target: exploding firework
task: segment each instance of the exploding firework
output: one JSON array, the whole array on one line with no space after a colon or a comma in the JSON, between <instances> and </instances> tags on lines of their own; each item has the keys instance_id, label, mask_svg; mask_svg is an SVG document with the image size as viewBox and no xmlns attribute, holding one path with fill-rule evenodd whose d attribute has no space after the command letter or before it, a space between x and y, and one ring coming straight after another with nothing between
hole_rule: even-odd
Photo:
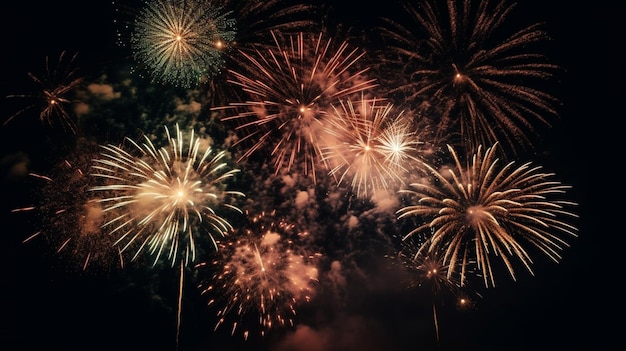
<instances>
[{"instance_id":1,"label":"exploding firework","mask_svg":"<svg viewBox=\"0 0 626 351\"><path fill-rule=\"evenodd\" d=\"M238 86L249 96L245 102L235 102L219 109L231 109L237 112L232 116L224 116L223 122L238 122L236 129L242 136L239 143L251 142L251 146L245 152L241 158L246 158L259 151L266 151L273 159L277 175L285 168L288 172L297 163L301 165L303 174L310 175L315 179L317 168L321 158L320 146L323 142L323 130L324 122L330 110L331 104L342 98L347 98L375 86L375 81L366 77L367 68L361 69L357 68L357 63L364 53L358 49L352 49L346 41L336 46L322 35L311 36L301 33L283 37L272 32L276 46L258 46L252 53L241 52L246 61L244 65L246 73L230 71L233 77L229 82Z\"/></svg>"},{"instance_id":2,"label":"exploding firework","mask_svg":"<svg viewBox=\"0 0 626 351\"><path fill-rule=\"evenodd\" d=\"M258 329L261 337L274 327L293 327L297 306L310 300L314 292L314 285L317 281L318 270L314 264L320 254L307 255L303 247L298 243L301 236L307 236L306 232L298 232L294 225L276 217L274 212L264 213L254 216L250 215L248 225L242 228L237 237L220 243L219 258L212 263L216 271L209 284L201 286L202 294L215 294L208 304L219 306L217 327L229 323L233 335L240 330L243 337L247 340L252 330ZM247 325L247 321L255 325Z\"/></svg>"},{"instance_id":3,"label":"exploding firework","mask_svg":"<svg viewBox=\"0 0 626 351\"><path fill-rule=\"evenodd\" d=\"M4 123L5 125L15 118L32 109L39 108L39 118L42 123L53 125L56 118L65 129L69 129L72 133L76 133L76 124L67 108L72 106L71 94L80 86L83 81L83 77L79 77L75 62L78 54L76 53L68 59L65 51L62 51L55 66L50 60L47 55L45 59L45 72L42 76L29 72L28 75L37 85L37 92L29 94L18 94L8 95L7 98L23 98L31 100L32 103L21 109L7 119Z\"/></svg>"},{"instance_id":4,"label":"exploding firework","mask_svg":"<svg viewBox=\"0 0 626 351\"><path fill-rule=\"evenodd\" d=\"M182 132L176 125L176 135L171 136L169 130L165 128L169 146L157 149L148 137L144 137L144 143L140 145L127 137L136 152L136 156L120 147L103 144L100 158L95 161L93 176L102 180L104 184L90 188L95 194L102 194L99 202L108 218L103 225L111 236L115 236L123 251L138 245L134 259L146 248L157 262L162 253L166 252L174 266L180 253L186 264L196 259L196 254L209 237L214 248L218 248L213 235L223 235L232 229L229 221L218 213L221 208L241 212L232 201L244 193L226 190L228 180L234 177L238 170L229 168L224 150L216 153L191 131L186 153Z\"/></svg>"},{"instance_id":5,"label":"exploding firework","mask_svg":"<svg viewBox=\"0 0 626 351\"><path fill-rule=\"evenodd\" d=\"M230 13L219 6L215 6L212 1L188 0L155 0L147 2L144 8L140 11L134 23L134 29L131 39L131 46L134 57L141 67L145 67L154 81L185 87L194 87L204 79L210 79L222 70L224 64L221 52L222 48L234 39L234 31L235 21L230 17Z\"/></svg>"},{"instance_id":6,"label":"exploding firework","mask_svg":"<svg viewBox=\"0 0 626 351\"><path fill-rule=\"evenodd\" d=\"M527 242L556 262L560 260L560 252L567 243L560 234L577 237L577 229L567 221L578 217L568 209L577 205L573 202L560 199L570 187L553 180L554 174L541 172L541 166L531 166L530 161L515 169L513 161L502 166L496 155L497 144L483 152L481 147L472 158L472 162L463 167L454 149L448 145L449 151L454 160L456 169L450 169L446 172L439 172L429 165L425 164L435 180L431 183L411 183L411 189L399 191L416 198L416 202L397 211L399 218L414 216L424 219L423 223L406 235L405 239L428 228L433 228L430 250L445 249L443 263L449 266L448 276L457 264L463 269L476 265L483 276L485 286L496 286L490 256L497 256L503 261L511 276L515 280L514 265L510 258L517 257L532 275L532 258L521 242Z\"/></svg>"},{"instance_id":7,"label":"exploding firework","mask_svg":"<svg viewBox=\"0 0 626 351\"><path fill-rule=\"evenodd\" d=\"M40 238L44 238L45 244L54 249L56 254L62 256L68 269L79 268L84 272L89 268L106 271L115 268L123 268L124 260L118 248L114 247L112 238L104 234L100 229L102 218L102 209L99 203L92 201L87 190L94 183L87 171L91 163L91 156L95 155L95 150L87 149L88 145L81 140L82 147L58 164L53 167L49 176L33 173L28 174L37 182L35 197L37 204L13 210L13 212L31 213L38 217L32 220L40 225L37 231L23 241L30 242Z\"/></svg>"},{"instance_id":8,"label":"exploding firework","mask_svg":"<svg viewBox=\"0 0 626 351\"><path fill-rule=\"evenodd\" d=\"M395 112L391 103L381 103L375 99L370 100L363 99L355 106L350 100L340 102L340 108L333 105L334 112L329 120L329 134L333 136L333 143L329 141L323 150L324 160L330 166L330 173L341 183L347 180L356 194L360 197L370 196L382 189L387 190L395 185L399 189L416 165L420 164L419 159L419 147L423 144L417 132L412 129L413 121L403 116L403 111Z\"/></svg>"},{"instance_id":9,"label":"exploding firework","mask_svg":"<svg viewBox=\"0 0 626 351\"><path fill-rule=\"evenodd\" d=\"M405 24L389 21L391 26L383 30L389 43L388 52L398 53L409 81L399 84L395 79L398 75L393 75L395 89L391 89L388 93L402 92L404 101L409 101L428 111L428 115L437 116L435 122L439 126L437 138L447 137L451 134L457 135L468 152L474 153L479 145L492 145L498 140L502 146L499 151L516 153L519 147L527 148L532 146L531 136L538 135L537 122L544 126L551 125L545 115L557 115L558 99L543 89L560 69L557 65L549 63L546 55L537 50L540 44L550 39L539 23L527 26L506 35L506 21L515 5L487 0L447 0L447 19L441 16L436 1L420 2L420 8L407 3L405 9L411 20ZM457 139L448 139L447 143L456 143ZM416 27L423 29L417 32Z\"/></svg>"}]
</instances>

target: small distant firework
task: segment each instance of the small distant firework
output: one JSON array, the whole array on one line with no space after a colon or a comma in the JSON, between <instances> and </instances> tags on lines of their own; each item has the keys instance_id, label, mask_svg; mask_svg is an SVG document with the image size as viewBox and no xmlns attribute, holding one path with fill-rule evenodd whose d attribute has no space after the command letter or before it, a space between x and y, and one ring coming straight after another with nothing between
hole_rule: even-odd
<instances>
[{"instance_id":1,"label":"small distant firework","mask_svg":"<svg viewBox=\"0 0 626 351\"><path fill-rule=\"evenodd\" d=\"M459 272L455 269L451 269L445 259L445 248L436 248L431 250L429 240L423 241L413 237L402 242L402 248L398 255L401 262L406 269L410 276L408 285L408 288L415 288L430 287L433 301L432 300L433 318L437 342L439 342L439 324L437 310L437 298L443 299L443 295L450 295L455 299L459 309L467 309L473 302L466 291L467 287L464 276L468 273L464 271ZM457 264L455 261L451 264Z\"/></svg>"},{"instance_id":2,"label":"small distant firework","mask_svg":"<svg viewBox=\"0 0 626 351\"><path fill-rule=\"evenodd\" d=\"M113 244L115 240L101 232L100 226L102 222L102 209L99 203L92 201L87 190L93 183L87 172L91 162L92 151L81 148L52 169L49 176L33 173L29 173L31 177L39 182L43 182L43 186L36 186L35 205L12 210L15 212L33 213L38 218L32 220L41 226L36 232L23 241L28 243L36 238L44 237L46 245L50 245L68 263L66 267L70 269L79 268L83 271L89 269L106 271L113 268L123 268L124 261L120 251Z\"/></svg>"},{"instance_id":3,"label":"small distant firework","mask_svg":"<svg viewBox=\"0 0 626 351\"><path fill-rule=\"evenodd\" d=\"M557 115L558 99L543 89L547 83L560 69L557 65L549 63L545 55L532 48L550 39L539 23L524 27L510 34L506 33L504 24L516 5L486 0L447 0L445 11L440 11L437 1L420 2L420 7L407 3L404 9L410 17L409 23L398 23L389 20L391 27L382 30L388 41L387 52L395 52L403 59L399 62L408 81L399 84L393 77L395 87L389 93L402 92L404 100L428 109L429 115L436 116L440 140L452 134L459 136L463 147L470 153L474 153L479 145L492 145L498 141L502 144L500 151L516 154L519 147L532 147L530 136L537 135L536 122L544 126L550 125L545 115ZM448 144L458 141L447 139Z\"/></svg>"},{"instance_id":4,"label":"small distant firework","mask_svg":"<svg viewBox=\"0 0 626 351\"><path fill-rule=\"evenodd\" d=\"M238 143L252 143L241 158L246 158L257 152L267 152L273 159L277 175L285 169L289 172L296 162L302 166L302 174L311 175L315 179L320 160L320 148L323 141L323 126L332 104L342 98L346 99L375 86L375 81L366 77L367 68L358 68L357 62L363 57L364 53L358 49L351 49L347 42L342 42L337 46L321 34L314 36L304 34L281 36L272 31L275 46L258 46L250 53L242 51L244 73L230 70L232 77L229 82L241 88L248 96L246 102L235 102L226 107L219 108L236 110L235 116L224 116L223 121L237 123L236 129L242 136Z\"/></svg>"},{"instance_id":5,"label":"small distant firework","mask_svg":"<svg viewBox=\"0 0 626 351\"><path fill-rule=\"evenodd\" d=\"M103 211L109 218L103 225L108 234L117 237L116 244L121 245L122 252L138 245L134 260L140 252L147 250L153 255L155 264L164 252L171 261L172 265L176 264L179 253L186 265L196 259L196 254L206 240L210 239L213 247L218 248L213 235L221 236L233 229L228 220L217 213L220 208L242 212L230 201L245 194L241 192L226 190L228 180L239 171L228 167L225 151L213 153L213 149L191 131L186 153L182 133L177 125L175 135L171 136L169 130L165 128L169 147L156 148L146 135L141 145L128 138L137 155L133 155L119 146L103 145L100 158L94 161L93 176L102 180L104 184L89 189L102 197L97 201L103 205ZM208 236L203 235L206 230Z\"/></svg>"},{"instance_id":6,"label":"small distant firework","mask_svg":"<svg viewBox=\"0 0 626 351\"><path fill-rule=\"evenodd\" d=\"M408 285L409 288L420 287L427 285L430 286L432 294L436 295L441 293L445 290L454 294L463 286L463 274L466 272L459 272L454 269L448 269L449 265L444 260L443 250L430 250L430 242L419 243L411 238L402 242L402 249L399 253L399 257L405 268L411 273L415 273Z\"/></svg>"},{"instance_id":7,"label":"small distant firework","mask_svg":"<svg viewBox=\"0 0 626 351\"><path fill-rule=\"evenodd\" d=\"M76 53L68 59L64 50L54 66L47 55L45 59L45 72L42 76L29 72L28 75L37 85L37 92L26 94L18 94L8 95L7 98L24 98L32 100L32 103L21 109L6 120L4 126L14 118L23 114L27 111L33 109L38 108L40 121L52 126L57 118L63 128L68 129L75 134L76 132L76 124L68 110L72 103L71 95L76 88L80 86L84 78L78 76L77 68L74 65L78 53Z\"/></svg>"},{"instance_id":8,"label":"small distant firework","mask_svg":"<svg viewBox=\"0 0 626 351\"><path fill-rule=\"evenodd\" d=\"M242 227L237 237L220 242L219 257L213 261L213 267L216 271L209 284L200 285L203 294L211 295L210 306L215 305L219 307L216 329L225 324L230 324L231 334L240 331L244 339L248 339L252 331L259 329L259 335L264 336L271 329L277 327L293 327L297 306L309 301L314 293L314 287L318 277L318 270L315 264L319 254L306 254L306 249L298 245L299 237L307 234L296 230L294 226L277 217L274 213L263 213L249 217L248 226ZM253 324L248 326L247 321Z\"/></svg>"},{"instance_id":9,"label":"small distant firework","mask_svg":"<svg viewBox=\"0 0 626 351\"><path fill-rule=\"evenodd\" d=\"M413 128L413 121L403 116L403 112L394 113L393 105L389 103L382 103L375 99L362 99L356 106L349 100L340 102L340 108L333 105L333 113L328 124L328 134L333 136L328 138L327 146L323 148L324 161L329 165L330 173L341 183L347 180L355 192L360 198L370 196L382 189L390 189L394 184L399 188L404 183L412 169L419 165L419 148L423 143L419 138L418 134Z\"/></svg>"},{"instance_id":10,"label":"small distant firework","mask_svg":"<svg viewBox=\"0 0 626 351\"><path fill-rule=\"evenodd\" d=\"M521 243L527 242L556 262L560 260L560 252L567 243L560 235L577 236L577 229L567 221L578 217L567 208L575 206L575 202L559 199L570 187L553 180L553 173L542 173L540 166L531 166L530 162L514 169L514 162L502 165L496 156L496 144L483 152L482 147L471 158L472 162L463 167L454 149L447 147L457 167L441 173L425 163L434 178L432 183L412 183L410 189L399 192L415 198L415 202L397 211L399 218L413 216L423 219L423 223L406 235L405 239L428 228L433 228L430 250L444 249L443 263L450 267L449 273L458 264L463 270L475 264L483 276L485 286L495 286L491 260L491 256L498 256L503 262L514 280L514 263L509 259L516 256L532 275L532 259Z\"/></svg>"},{"instance_id":11,"label":"small distant firework","mask_svg":"<svg viewBox=\"0 0 626 351\"><path fill-rule=\"evenodd\" d=\"M183 87L193 87L199 84L202 79L210 79L222 70L224 63L221 54L222 48L234 39L235 21L231 17L229 12L209 1L193 0L150 0L139 13L135 19L131 42L134 57L141 67L146 69L154 81L171 84Z\"/></svg>"}]
</instances>

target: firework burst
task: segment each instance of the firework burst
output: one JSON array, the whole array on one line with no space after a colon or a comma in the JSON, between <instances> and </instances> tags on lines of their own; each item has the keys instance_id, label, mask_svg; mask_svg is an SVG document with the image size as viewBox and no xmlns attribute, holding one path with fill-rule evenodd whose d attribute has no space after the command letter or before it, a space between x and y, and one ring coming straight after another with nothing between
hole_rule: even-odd
<instances>
[{"instance_id":1,"label":"firework burst","mask_svg":"<svg viewBox=\"0 0 626 351\"><path fill-rule=\"evenodd\" d=\"M272 31L275 46L259 46L250 53L241 51L244 61L245 73L230 71L233 78L228 81L241 88L248 96L248 101L231 103L228 107L216 108L237 111L233 116L224 116L223 121L237 123L236 129L242 136L239 143L251 142L251 146L244 152L242 159L260 151L267 151L273 159L277 175L284 169L288 171L297 163L301 164L303 173L315 177L321 154L320 147L323 142L323 126L332 103L342 98L348 98L375 86L375 81L365 76L367 69L357 69L357 63L365 53L357 49L352 49L346 41L337 46L321 34L312 36L301 33L282 37Z\"/></svg>"},{"instance_id":2,"label":"firework burst","mask_svg":"<svg viewBox=\"0 0 626 351\"><path fill-rule=\"evenodd\" d=\"M235 20L229 17L230 13L219 6L215 6L212 1L188 0L155 0L147 3L145 7L140 11L134 23L134 29L131 39L131 46L134 57L141 67L145 67L154 81L185 87L194 87L203 79L209 79L221 71L224 64L221 52L223 47L234 39Z\"/></svg>"},{"instance_id":3,"label":"firework burst","mask_svg":"<svg viewBox=\"0 0 626 351\"><path fill-rule=\"evenodd\" d=\"M570 187L553 180L554 174L541 172L541 167L526 163L516 168L513 161L503 166L496 156L497 144L483 152L481 147L472 158L472 162L463 167L454 149L448 145L449 151L455 162L455 169L450 169L446 172L439 172L429 165L425 165L435 179L433 183L412 183L411 189L399 191L415 198L416 202L398 210L399 217L416 216L423 219L423 223L406 235L405 239L428 228L433 228L430 250L445 248L444 263L451 267L448 274L452 274L452 268L458 264L463 268L476 265L483 276L485 286L496 286L490 257L495 255L503 261L511 276L515 280L514 265L510 258L515 257L532 273L532 258L521 242L527 242L556 262L560 260L560 251L568 245L560 234L577 237L577 229L567 221L578 216L567 209L577 205L570 201L560 199Z\"/></svg>"},{"instance_id":4,"label":"firework burst","mask_svg":"<svg viewBox=\"0 0 626 351\"><path fill-rule=\"evenodd\" d=\"M110 218L103 224L109 234L115 236L123 251L138 245L134 258L146 248L154 257L154 264L165 251L174 266L180 251L186 264L195 260L197 252L208 237L217 249L214 235L223 235L232 229L228 220L217 213L220 208L242 212L231 201L244 193L226 190L227 183L239 170L228 168L225 151L214 153L211 147L205 145L205 152L201 151L204 142L191 131L186 153L182 132L176 125L176 135L171 136L169 130L165 128L169 146L157 149L147 136L141 145L127 138L136 152L136 156L120 147L103 144L100 158L95 161L93 176L102 180L104 184L89 189L102 197L97 201L102 204L104 213ZM209 235L201 235L205 230Z\"/></svg>"},{"instance_id":5,"label":"firework burst","mask_svg":"<svg viewBox=\"0 0 626 351\"><path fill-rule=\"evenodd\" d=\"M383 29L389 44L388 52L398 53L402 62L394 62L394 67L404 62L405 76L410 78L407 82L399 84L393 81L395 88L388 93L401 92L405 100L414 103L437 119L440 140L452 133L460 137L461 142L468 152L474 153L479 145L492 145L498 140L502 146L499 151L516 153L519 147L527 148L532 146L531 136L538 135L536 122L546 127L550 125L545 115L557 115L558 99L543 89L560 69L557 65L549 63L547 57L538 50L540 44L549 40L547 33L541 29L540 23L530 25L506 35L506 21L516 5L486 0L446 0L446 17L441 15L436 1L420 2L420 8L407 3L405 10L411 19L405 24L389 21L391 26ZM448 143L457 143L456 139L448 139ZM415 31L416 25L422 31Z\"/></svg>"},{"instance_id":6,"label":"firework burst","mask_svg":"<svg viewBox=\"0 0 626 351\"><path fill-rule=\"evenodd\" d=\"M410 275L407 287L412 289L415 288L430 287L432 298L433 319L437 341L439 344L439 324L437 310L437 298L442 298L444 294L453 296L461 309L466 309L473 304L473 300L469 298L469 294L466 292L467 288L464 267L461 267L461 272L451 268L445 259L445 251L441 248L430 249L430 241L417 240L414 237L402 242L402 248L398 254L400 261ZM455 261L451 264L457 264Z\"/></svg>"},{"instance_id":7,"label":"firework burst","mask_svg":"<svg viewBox=\"0 0 626 351\"><path fill-rule=\"evenodd\" d=\"M402 111L395 112L392 103L382 103L378 100L361 99L356 106L350 100L340 102L340 107L333 106L334 112L329 120L328 134L332 136L333 142L328 141L323 149L324 161L330 166L330 173L341 183L347 180L356 194L360 197L370 196L382 189L388 190L394 186L400 187L404 183L410 172L419 162L419 148L423 143L420 139L417 132L412 129L413 122L404 116Z\"/></svg>"},{"instance_id":8,"label":"firework burst","mask_svg":"<svg viewBox=\"0 0 626 351\"><path fill-rule=\"evenodd\" d=\"M106 271L115 268L123 268L124 260L118 248L114 247L112 238L103 234L100 228L102 221L102 207L89 196L87 189L94 184L87 171L91 164L91 158L96 152L82 138L79 143L83 146L61 162L53 167L49 176L33 173L28 174L38 183L35 187L37 190L34 196L37 200L35 205L19 208L12 211L18 213L32 213L38 217L32 221L41 224L37 231L23 241L30 242L43 237L46 244L55 250L56 254L61 255L69 269L78 268L84 272L89 268Z\"/></svg>"},{"instance_id":9,"label":"firework burst","mask_svg":"<svg viewBox=\"0 0 626 351\"><path fill-rule=\"evenodd\" d=\"M23 114L27 111L32 109L39 108L39 118L42 123L53 125L56 118L65 129L69 129L72 133L76 133L76 124L67 108L72 106L71 94L80 86L84 78L78 76L78 71L74 64L78 54L76 53L68 58L65 51L62 51L55 66L50 60L47 55L45 59L45 72L42 76L29 72L28 75L37 85L37 92L30 94L18 94L8 95L7 98L25 98L31 100L32 103L21 109L14 114L5 121L4 126L14 118Z\"/></svg>"},{"instance_id":10,"label":"firework burst","mask_svg":"<svg viewBox=\"0 0 626 351\"><path fill-rule=\"evenodd\" d=\"M277 218L274 212L268 213L263 212L258 215L249 217L248 225L242 228L235 240L231 240L220 243L220 257L212 263L217 270L210 283L201 285L202 294L215 294L208 305L219 305L217 328L229 322L232 335L240 330L243 337L247 340L252 330L259 329L259 333L262 337L271 329L277 327L293 326L297 307L311 299L318 274L315 262L319 254L307 255L298 243L300 237L308 234L296 230L294 225ZM246 325L247 320L257 325Z\"/></svg>"}]
</instances>

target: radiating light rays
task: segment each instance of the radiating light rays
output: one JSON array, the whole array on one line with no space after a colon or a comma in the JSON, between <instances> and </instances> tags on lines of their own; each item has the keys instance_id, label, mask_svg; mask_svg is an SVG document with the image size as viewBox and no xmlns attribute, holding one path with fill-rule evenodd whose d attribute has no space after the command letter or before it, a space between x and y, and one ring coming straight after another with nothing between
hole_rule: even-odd
<instances>
[{"instance_id":1,"label":"radiating light rays","mask_svg":"<svg viewBox=\"0 0 626 351\"><path fill-rule=\"evenodd\" d=\"M244 102L232 102L229 106L219 107L215 110L233 111L222 119L225 123L233 123L240 136L238 143L247 147L242 158L265 152L261 157L271 159L274 163L277 175L283 170L290 171L297 163L304 175L310 175L315 179L320 166L320 148L323 141L323 126L332 104L342 98L348 98L376 86L375 80L366 77L368 69L359 67L358 62L365 53L346 42L336 44L321 33L317 35L304 34L281 36L272 31L275 43L274 47L258 46L251 52L240 52L244 58L243 69L229 71L233 78L229 82L241 88L248 95Z\"/></svg>"},{"instance_id":2,"label":"radiating light rays","mask_svg":"<svg viewBox=\"0 0 626 351\"><path fill-rule=\"evenodd\" d=\"M131 42L134 57L143 72L147 72L153 81L184 87L194 87L200 83L202 79L210 79L223 69L224 61L221 55L221 50L235 37L235 20L231 16L230 12L210 1L192 0L154 0L148 2L136 17Z\"/></svg>"},{"instance_id":3,"label":"radiating light rays","mask_svg":"<svg viewBox=\"0 0 626 351\"><path fill-rule=\"evenodd\" d=\"M428 228L434 228L431 250L445 248L444 262L451 267L459 264L463 267L476 265L483 277L485 286L496 286L491 259L496 256L504 263L511 277L515 279L513 258L517 258L532 274L532 257L525 244L530 245L557 263L560 259L560 251L569 244L566 239L577 236L577 229L571 222L578 216L569 210L577 205L573 202L564 200L566 192L571 188L553 179L554 173L543 173L540 166L533 166L528 162L516 168L513 161L504 165L496 156L497 144L483 151L480 147L475 155L468 158L467 165L463 167L454 148L447 146L454 161L454 167L445 171L437 171L433 166L425 164L433 178L431 183L412 183L410 189L404 189L399 192L408 196L411 203L397 211L399 219L409 216L419 217L423 222L404 237L408 238Z\"/></svg>"},{"instance_id":4,"label":"radiating light rays","mask_svg":"<svg viewBox=\"0 0 626 351\"><path fill-rule=\"evenodd\" d=\"M298 306L309 301L315 293L314 287L318 278L316 263L319 257L319 253L309 253L300 240L302 236L306 236L307 232L300 232L291 224L271 213L262 212L256 215L249 214L247 225L241 227L235 237L220 242L218 256L208 268L216 269L212 279L199 284L202 294L210 297L209 305L218 308L216 329L224 325L229 328L232 334L238 333L247 340L253 333L263 336L273 328L293 327ZM207 265L202 263L199 268Z\"/></svg>"},{"instance_id":5,"label":"radiating light rays","mask_svg":"<svg viewBox=\"0 0 626 351\"><path fill-rule=\"evenodd\" d=\"M419 6L406 3L404 8L410 18L404 24L391 20L389 27L382 29L389 46L387 51L397 53L402 59L391 64L403 66L403 75L409 78L397 83L396 75L392 75L395 85L389 93L402 92L406 102L419 106L431 115L438 126L438 140L464 147L470 153L475 152L479 145L490 145L500 141L502 154L516 155L523 149L533 148L534 138L540 134L538 127L550 127L550 117L555 117L560 104L557 98L549 92L548 85L560 70L559 66L550 62L539 46L550 39L540 24L534 24L512 31L507 20L517 4L484 0L447 0L445 4L435 1L422 2ZM450 139L447 135L457 134L458 138Z\"/></svg>"},{"instance_id":6,"label":"radiating light rays","mask_svg":"<svg viewBox=\"0 0 626 351\"><path fill-rule=\"evenodd\" d=\"M339 106L333 105L332 118L328 118L327 129L331 137L327 137L327 145L322 149L324 162L329 165L330 173L340 184L344 182L349 183L355 194L359 197L366 198L373 195L379 190L398 190L410 176L410 172L420 169L420 148L424 143L420 138L419 131L413 129L414 123L412 119L403 115L403 111L395 110L393 104L376 99L362 99L355 104L350 100L340 102Z\"/></svg>"},{"instance_id":7,"label":"radiating light rays","mask_svg":"<svg viewBox=\"0 0 626 351\"><path fill-rule=\"evenodd\" d=\"M175 265L179 257L187 264L196 260L197 253L217 246L214 236L221 236L233 229L228 219L221 214L221 210L240 212L234 201L237 197L245 196L242 192L227 190L228 181L235 176L238 170L229 168L225 151L216 152L191 130L187 144L183 139L183 135L177 124L174 136L165 128L169 146L157 148L147 136L141 145L128 138L132 151L113 145L103 145L100 158L94 161L93 175L104 183L89 190L100 196L99 202L108 218L103 225L108 234L114 236L124 252L132 247L136 249L135 259L140 252L147 250L154 258L155 265L163 253Z\"/></svg>"},{"instance_id":8,"label":"radiating light rays","mask_svg":"<svg viewBox=\"0 0 626 351\"><path fill-rule=\"evenodd\" d=\"M32 93L7 95L7 99L20 98L30 100L29 104L22 108L7 119L4 123L5 125L15 118L22 115L32 109L38 109L40 122L50 125L60 123L63 128L68 130L75 135L76 131L76 124L69 109L71 108L73 103L72 96L76 88L80 86L84 79L84 77L78 75L78 69L74 66L78 53L76 53L68 57L66 52L62 50L56 62L51 62L48 55L45 59L45 72L42 74L36 74L29 71L28 75L36 85Z\"/></svg>"}]
</instances>

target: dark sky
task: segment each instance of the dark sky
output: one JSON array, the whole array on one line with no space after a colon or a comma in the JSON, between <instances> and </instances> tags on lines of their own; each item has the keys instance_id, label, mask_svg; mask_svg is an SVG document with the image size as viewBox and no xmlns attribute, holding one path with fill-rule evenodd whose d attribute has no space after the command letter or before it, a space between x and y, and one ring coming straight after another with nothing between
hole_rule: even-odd
<instances>
[{"instance_id":1,"label":"dark sky","mask_svg":"<svg viewBox=\"0 0 626 351\"><path fill-rule=\"evenodd\" d=\"M620 290L621 266L617 260L623 229L617 222L623 196L617 131L623 118L625 47L623 25L626 17L613 1L584 2L552 1L547 8L544 1L523 1L520 7L530 21L543 20L554 39L554 57L567 71L561 78L563 107L559 120L543 139L545 152L536 156L566 183L573 185L572 197L579 203L580 235L564 253L563 261L558 264L543 264L534 277L521 274L518 282L509 282L485 292L474 310L461 313L452 308L442 309L439 320L441 341L438 349L434 341L430 305L405 294L374 287L364 294L358 285L350 288L351 295L347 306L331 308L322 302L315 303L300 314L303 321L297 332L276 333L260 343L244 342L223 333L213 333L211 318L204 313L201 299L189 298L182 329L183 350L324 350L315 347L326 342L333 343L333 350L471 350L606 349L617 339L621 317L621 301L615 292ZM152 272L133 267L128 273L103 277L67 272L40 246L20 243L32 225L7 212L14 208L26 186L9 178L7 164L15 153L37 154L40 140L46 139L45 130L19 122L13 126L0 131L0 177L4 178L0 190L1 220L6 223L0 239L0 349L8 351L43 348L73 350L108 349L173 350L176 326L175 288L162 285L172 281L171 273ZM25 73L41 66L45 55L56 55L61 49L80 52L79 61L88 62L95 71L110 64L115 50L112 5L106 1L54 1L48 2L20 1L2 9L0 21L3 36L0 71L0 95L12 94L27 77ZM339 21L367 27L368 20L380 13L389 13L392 1L362 2L344 1L334 9ZM1 108L3 121L8 112Z\"/></svg>"}]
</instances>

